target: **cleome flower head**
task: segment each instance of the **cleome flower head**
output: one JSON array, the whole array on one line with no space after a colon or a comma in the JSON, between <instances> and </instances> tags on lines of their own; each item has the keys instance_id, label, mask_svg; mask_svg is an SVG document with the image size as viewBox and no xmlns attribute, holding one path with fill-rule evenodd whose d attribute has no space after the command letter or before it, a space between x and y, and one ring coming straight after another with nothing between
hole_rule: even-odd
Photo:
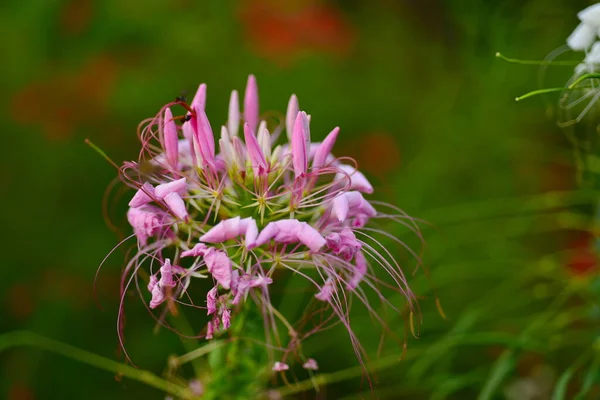
<instances>
[{"instance_id":1,"label":"cleome flower head","mask_svg":"<svg viewBox=\"0 0 600 400\"><path fill-rule=\"evenodd\" d=\"M240 112L238 92L232 91L227 122L221 127L218 139L205 111L206 87L203 83L190 104L180 99L163 107L157 116L146 121L140 127L141 152L138 162L126 162L121 169L122 179L136 191L130 201L127 217L137 239L137 252L126 267L123 278L123 293L141 276L149 276L147 288L140 291L150 310L171 310L179 304L205 309L209 319L201 335L208 340L230 329L240 311L250 299L264 315L265 338L269 349L280 349L273 371L286 371L288 353L298 354L299 342L314 333L340 323L347 329L357 355L362 360L364 353L350 325L349 309L353 298L364 304L375 319L388 329L381 317L382 307L401 313L402 305L392 303L382 292L383 288L402 295L410 311L416 308L415 298L399 265L376 237L411 250L384 230L367 227L373 219L383 219L399 223L418 233L415 222L397 208L379 203L388 213L379 212L365 196L373 193L373 187L351 159L335 157L332 153L340 129L336 127L320 142L311 141L310 116L300 109L296 96L291 96L284 122L272 124L260 116L256 79L250 75ZM309 280L312 287L312 302L329 313L302 332L306 321L294 328L271 304L269 290L285 270ZM210 288L199 300L190 294L190 286L203 279ZM279 331L284 325L292 337L287 347L279 342ZM317 370L315 359L301 358L305 369ZM286 135L288 142L280 144L280 137ZM377 310L371 302L375 296L378 300Z\"/></svg>"}]
</instances>

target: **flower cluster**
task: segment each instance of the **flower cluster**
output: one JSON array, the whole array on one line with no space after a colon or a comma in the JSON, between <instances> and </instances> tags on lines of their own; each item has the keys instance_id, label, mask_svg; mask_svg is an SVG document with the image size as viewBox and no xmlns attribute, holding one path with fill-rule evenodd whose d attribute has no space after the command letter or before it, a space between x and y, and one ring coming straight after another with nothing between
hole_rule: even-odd
<instances>
[{"instance_id":1,"label":"flower cluster","mask_svg":"<svg viewBox=\"0 0 600 400\"><path fill-rule=\"evenodd\" d=\"M596 65L600 64L600 40L596 40L600 38L600 3L588 7L578 13L578 17L581 22L567 39L567 44L573 51L585 51L586 55L583 62L577 66L575 71L577 76L584 73L592 73L596 71Z\"/></svg>"},{"instance_id":2,"label":"flower cluster","mask_svg":"<svg viewBox=\"0 0 600 400\"><path fill-rule=\"evenodd\" d=\"M122 179L137 191L130 201L127 217L138 243L138 251L127 265L123 277L124 293L144 270L149 276L146 293L140 292L151 310L167 305L165 311L183 304L206 310L209 320L202 334L207 339L228 330L243 304L251 297L263 314L267 342L278 335L278 324L294 329L293 340L298 341L332 324L341 323L347 328L359 359L363 352L350 326L349 310L353 297L358 299L384 327L384 322L370 303L365 290L374 292L382 305L403 312L382 294L381 288L390 289L406 298L409 310L416 307L415 297L408 286L403 270L375 235L410 250L405 244L384 230L366 227L370 220L379 218L397 222L418 233L417 224L399 209L380 203L389 213L378 212L364 196L373 192L373 187L351 159L337 158L331 154L340 129L336 127L319 144L311 141L310 116L300 109L296 95L290 98L285 119L272 125L260 116L257 85L254 76L249 76L241 114L237 90L231 93L227 123L221 127L217 151L213 130L205 111L206 85L202 84L189 105L183 98L165 105L157 116L146 121L140 127L141 153L138 162L126 162L121 169ZM278 270L288 270L309 280L314 288L314 301L322 303L331 314L302 335L271 305L269 291ZM188 289L192 282L199 279L209 280L211 288L201 301L192 298ZM284 355L272 368L278 372L288 369ZM307 370L317 370L317 361L301 357ZM277 144L280 135L285 130L290 144ZM183 114L174 117L171 107L182 108ZM288 350L297 349L297 343L290 343ZM382 273L387 275L386 280L377 276Z\"/></svg>"}]
</instances>

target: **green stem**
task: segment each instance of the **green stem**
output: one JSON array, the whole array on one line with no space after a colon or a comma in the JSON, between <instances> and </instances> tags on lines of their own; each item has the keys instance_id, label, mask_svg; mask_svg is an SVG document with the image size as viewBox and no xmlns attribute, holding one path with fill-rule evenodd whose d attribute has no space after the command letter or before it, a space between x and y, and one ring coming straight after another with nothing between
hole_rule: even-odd
<instances>
[{"instance_id":1,"label":"green stem","mask_svg":"<svg viewBox=\"0 0 600 400\"><path fill-rule=\"evenodd\" d=\"M213 341L208 344L191 351L183 355L178 357L173 360L177 365L182 365L186 363L197 359L224 345L226 343L225 339L220 341Z\"/></svg>"},{"instance_id":2,"label":"green stem","mask_svg":"<svg viewBox=\"0 0 600 400\"><path fill-rule=\"evenodd\" d=\"M541 60L543 61L535 60L523 60L519 59L509 58L505 56L498 51L495 56L504 60L511 63L526 65L540 65L569 66L574 66L580 63L578 61L561 61Z\"/></svg>"},{"instance_id":3,"label":"green stem","mask_svg":"<svg viewBox=\"0 0 600 400\"><path fill-rule=\"evenodd\" d=\"M35 347L58 354L107 371L127 377L130 379L138 381L165 392L183 399L197 399L189 389L163 379L148 371L138 369L109 359L55 340L44 337L28 331L14 331L0 336L0 353L10 348L22 346L28 346Z\"/></svg>"},{"instance_id":4,"label":"green stem","mask_svg":"<svg viewBox=\"0 0 600 400\"><path fill-rule=\"evenodd\" d=\"M568 87L570 88L559 87L555 87L557 88L549 88L541 89L529 92L521 96L515 98L515 101L521 101L530 97L532 97L538 95L557 92L561 92L572 88Z\"/></svg>"}]
</instances>

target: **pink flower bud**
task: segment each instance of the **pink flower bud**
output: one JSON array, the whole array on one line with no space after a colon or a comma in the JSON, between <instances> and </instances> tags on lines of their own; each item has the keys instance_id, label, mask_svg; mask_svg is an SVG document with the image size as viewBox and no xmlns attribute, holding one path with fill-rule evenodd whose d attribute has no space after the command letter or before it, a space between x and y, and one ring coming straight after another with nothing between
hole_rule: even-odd
<instances>
[{"instance_id":1,"label":"pink flower bud","mask_svg":"<svg viewBox=\"0 0 600 400\"><path fill-rule=\"evenodd\" d=\"M292 143L292 135L296 119L299 112L299 103L297 98L294 93L290 98L287 108L286 117L286 130L289 142Z\"/></svg>"},{"instance_id":2,"label":"pink flower bud","mask_svg":"<svg viewBox=\"0 0 600 400\"><path fill-rule=\"evenodd\" d=\"M297 115L292 136L292 159L296 178L297 177L306 174L308 166L307 141L307 137L309 137L309 128L307 116L306 112L301 112Z\"/></svg>"},{"instance_id":3,"label":"pink flower bud","mask_svg":"<svg viewBox=\"0 0 600 400\"><path fill-rule=\"evenodd\" d=\"M259 106L258 89L256 79L253 75L249 75L245 92L244 103L244 121L250 128L253 132L257 129L259 121Z\"/></svg>"},{"instance_id":4,"label":"pink flower bud","mask_svg":"<svg viewBox=\"0 0 600 400\"><path fill-rule=\"evenodd\" d=\"M325 165L329 156L330 155L339 133L339 127L337 127L332 130L319 146L316 151L313 160L313 169L319 169Z\"/></svg>"},{"instance_id":5,"label":"pink flower bud","mask_svg":"<svg viewBox=\"0 0 600 400\"><path fill-rule=\"evenodd\" d=\"M250 159L255 175L262 175L266 173L268 169L267 163L263 153L257 140L253 132L247 123L244 126L244 136L246 144L248 156Z\"/></svg>"},{"instance_id":6,"label":"pink flower bud","mask_svg":"<svg viewBox=\"0 0 600 400\"><path fill-rule=\"evenodd\" d=\"M190 105L191 109L198 109L203 110L205 109L206 99L206 94L207 88L206 84L202 83L203 84L200 84L198 89L194 96L194 97Z\"/></svg>"},{"instance_id":7,"label":"pink flower bud","mask_svg":"<svg viewBox=\"0 0 600 400\"><path fill-rule=\"evenodd\" d=\"M166 156L167 161L169 165L172 169L177 170L178 168L178 158L179 154L178 145L178 140L177 127L174 120L170 108L167 108L164 113L163 130L163 144Z\"/></svg>"},{"instance_id":8,"label":"pink flower bud","mask_svg":"<svg viewBox=\"0 0 600 400\"><path fill-rule=\"evenodd\" d=\"M236 90L233 90L231 94L229 105L227 126L228 130L232 137L237 136L240 123L240 115L238 93Z\"/></svg>"}]
</instances>

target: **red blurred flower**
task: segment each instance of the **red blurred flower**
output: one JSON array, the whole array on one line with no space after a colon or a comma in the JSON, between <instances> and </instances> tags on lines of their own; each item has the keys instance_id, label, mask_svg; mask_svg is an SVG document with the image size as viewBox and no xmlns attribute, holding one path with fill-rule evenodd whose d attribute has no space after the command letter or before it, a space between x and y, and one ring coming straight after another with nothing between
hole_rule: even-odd
<instances>
[{"instance_id":1,"label":"red blurred flower","mask_svg":"<svg viewBox=\"0 0 600 400\"><path fill-rule=\"evenodd\" d=\"M116 83L118 72L118 65L115 59L108 55L99 55L87 61L77 72L62 71L47 79L31 83L13 95L11 107L11 114L17 122L26 125L39 125L48 137L56 139L69 137L77 127L96 125L106 119L108 101Z\"/></svg>"},{"instance_id":2,"label":"red blurred flower","mask_svg":"<svg viewBox=\"0 0 600 400\"><path fill-rule=\"evenodd\" d=\"M577 276L582 276L587 275L598 269L598 257L594 247L595 245L595 237L588 232L579 232L575 238L571 240L568 246L569 250L569 255L565 264L570 272Z\"/></svg>"},{"instance_id":3,"label":"red blurred flower","mask_svg":"<svg viewBox=\"0 0 600 400\"><path fill-rule=\"evenodd\" d=\"M287 64L304 52L321 52L341 56L348 54L352 47L355 40L355 33L353 27L345 21L340 10L329 5L312 2L308 4L297 1L281 2L269 0L246 0L242 6L241 17L249 42L258 54L281 64Z\"/></svg>"}]
</instances>

